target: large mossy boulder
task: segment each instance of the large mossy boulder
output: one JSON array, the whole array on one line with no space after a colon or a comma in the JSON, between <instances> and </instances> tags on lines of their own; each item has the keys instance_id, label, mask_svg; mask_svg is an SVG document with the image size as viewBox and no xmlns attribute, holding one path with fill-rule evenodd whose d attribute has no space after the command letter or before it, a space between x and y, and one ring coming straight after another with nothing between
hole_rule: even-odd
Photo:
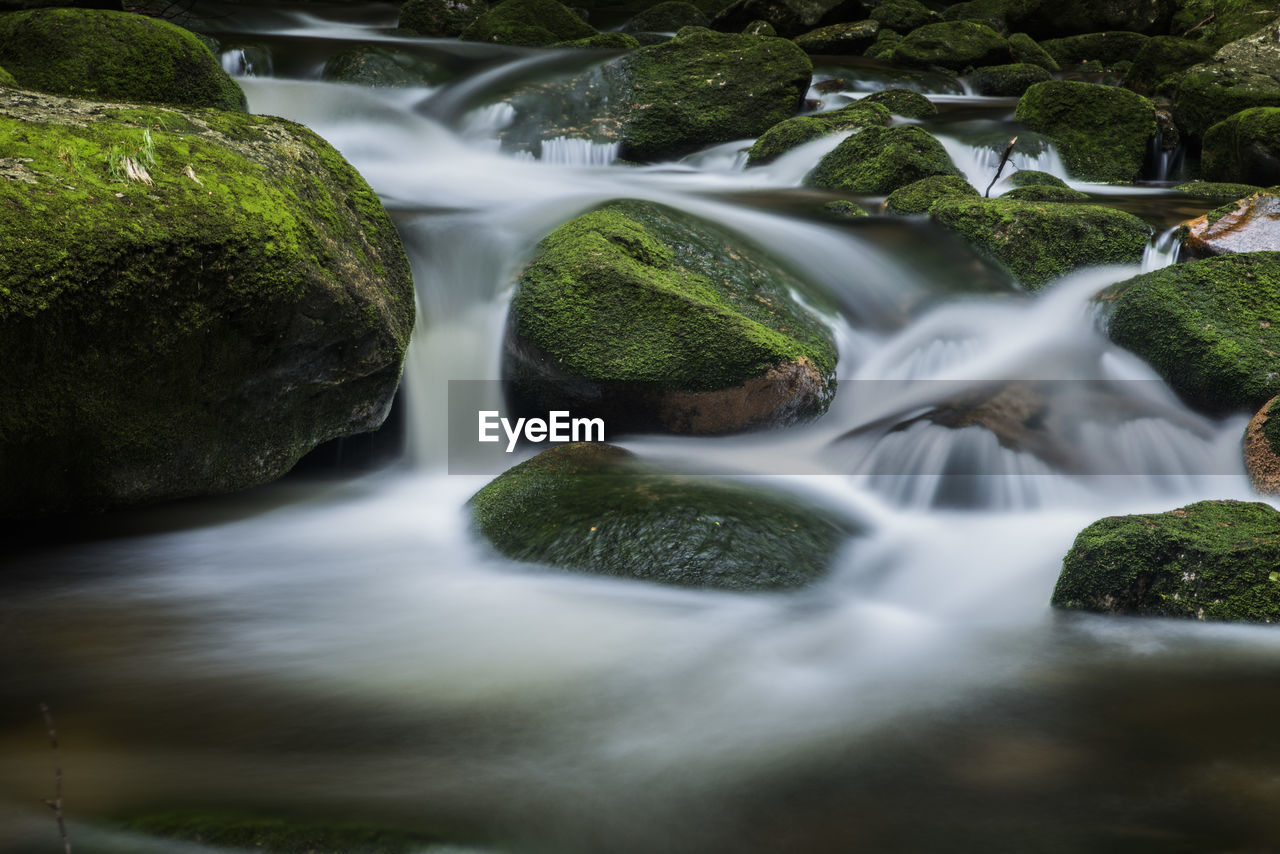
<instances>
[{"instance_id":1,"label":"large mossy boulder","mask_svg":"<svg viewBox=\"0 0 1280 854\"><path fill-rule=\"evenodd\" d=\"M1182 73L1195 64L1208 60L1213 50L1204 44L1187 39L1170 36L1157 36L1147 40L1132 57L1132 65L1125 76L1124 85L1142 94L1171 94L1175 91Z\"/></svg>"},{"instance_id":2,"label":"large mossy boulder","mask_svg":"<svg viewBox=\"0 0 1280 854\"><path fill-rule=\"evenodd\" d=\"M891 88L874 92L861 99L858 103L883 105L892 114L914 119L925 119L938 115L937 107L925 96L915 91L901 88Z\"/></svg>"},{"instance_id":3,"label":"large mossy boulder","mask_svg":"<svg viewBox=\"0 0 1280 854\"><path fill-rule=\"evenodd\" d=\"M970 86L975 94L988 96L1021 97L1031 85L1052 80L1052 75L1039 65L1020 63L983 67L975 70L968 78Z\"/></svg>"},{"instance_id":4,"label":"large mossy boulder","mask_svg":"<svg viewBox=\"0 0 1280 854\"><path fill-rule=\"evenodd\" d=\"M904 35L922 26L942 21L942 16L917 0L886 0L871 10L870 17L879 23L882 28L898 32Z\"/></svg>"},{"instance_id":5,"label":"large mossy boulder","mask_svg":"<svg viewBox=\"0 0 1280 854\"><path fill-rule=\"evenodd\" d=\"M458 36L480 16L489 10L489 4L484 0L406 0L399 11L398 28L421 36L449 38Z\"/></svg>"},{"instance_id":6,"label":"large mossy boulder","mask_svg":"<svg viewBox=\"0 0 1280 854\"><path fill-rule=\"evenodd\" d=\"M321 76L327 80L373 87L402 87L415 86L422 87L439 85L450 78L450 72L438 64L413 53L377 45L359 45L343 50L332 56L326 63Z\"/></svg>"},{"instance_id":7,"label":"large mossy boulder","mask_svg":"<svg viewBox=\"0 0 1280 854\"><path fill-rule=\"evenodd\" d=\"M794 38L794 42L807 53L813 55L860 55L876 41L880 25L873 19L848 23L832 24L808 32Z\"/></svg>"},{"instance_id":8,"label":"large mossy boulder","mask_svg":"<svg viewBox=\"0 0 1280 854\"><path fill-rule=\"evenodd\" d=\"M1062 68L1071 68L1089 62L1099 62L1107 66L1123 61L1131 61L1149 40L1147 36L1138 33L1122 31L1111 31L1086 34L1046 40L1039 44Z\"/></svg>"},{"instance_id":9,"label":"large mossy boulder","mask_svg":"<svg viewBox=\"0 0 1280 854\"><path fill-rule=\"evenodd\" d=\"M504 0L480 15L460 33L459 38L465 41L472 41L538 47L544 47L560 42L588 38L597 34L596 29L588 24L579 15L557 0Z\"/></svg>"},{"instance_id":10,"label":"large mossy boulder","mask_svg":"<svg viewBox=\"0 0 1280 854\"><path fill-rule=\"evenodd\" d=\"M712 25L715 29L727 32L740 32L756 21L769 22L779 37L792 38L825 25L866 19L868 10L861 0L738 0L723 8L713 19Z\"/></svg>"},{"instance_id":11,"label":"large mossy boulder","mask_svg":"<svg viewBox=\"0 0 1280 854\"><path fill-rule=\"evenodd\" d=\"M956 21L931 24L915 29L895 46L891 60L896 64L912 67L940 67L959 72L974 67L1008 63L1011 58L1007 41L990 27L971 21Z\"/></svg>"},{"instance_id":12,"label":"large mossy boulder","mask_svg":"<svg viewBox=\"0 0 1280 854\"><path fill-rule=\"evenodd\" d=\"M164 21L128 13L101 10L51 8L0 15L0 65L9 71L22 88L98 100L163 103L187 107L204 107L245 111L246 96L205 45L191 33Z\"/></svg>"},{"instance_id":13,"label":"large mossy boulder","mask_svg":"<svg viewBox=\"0 0 1280 854\"><path fill-rule=\"evenodd\" d=\"M509 558L589 573L687 587L743 591L775 591L802 587L824 575L838 550L857 531L852 521L794 495L712 479L666 473L644 465L627 451L607 444L574 444L555 447L505 472L477 493L470 502L476 531Z\"/></svg>"},{"instance_id":14,"label":"large mossy boulder","mask_svg":"<svg viewBox=\"0 0 1280 854\"><path fill-rule=\"evenodd\" d=\"M1181 78L1175 96L1175 114L1180 124L1194 136L1201 136L1212 126L1242 110L1257 107L1280 107L1280 43L1275 36L1280 18L1257 32L1223 46L1207 61L1191 67Z\"/></svg>"},{"instance_id":15,"label":"large mossy boulder","mask_svg":"<svg viewBox=\"0 0 1280 854\"><path fill-rule=\"evenodd\" d=\"M1211 181L1246 183L1265 186L1280 183L1280 107L1260 107L1241 111L1210 127L1204 136L1202 166L1205 177Z\"/></svg>"},{"instance_id":16,"label":"large mossy boulder","mask_svg":"<svg viewBox=\"0 0 1280 854\"><path fill-rule=\"evenodd\" d=\"M1231 501L1203 501L1170 512L1104 518L1082 530L1066 556L1050 602L1054 607L1114 614L1191 618L1205 620L1269 623L1280 621L1280 513L1267 504Z\"/></svg>"},{"instance_id":17,"label":"large mossy boulder","mask_svg":"<svg viewBox=\"0 0 1280 854\"><path fill-rule=\"evenodd\" d=\"M869 127L845 140L821 160L804 179L808 186L872 195L886 195L899 188L934 175L961 175L941 144L922 128L912 125L885 128Z\"/></svg>"},{"instance_id":18,"label":"large mossy boulder","mask_svg":"<svg viewBox=\"0 0 1280 854\"><path fill-rule=\"evenodd\" d=\"M1233 253L1268 251L1280 247L1280 186L1271 190L1254 192L1218 208L1200 217L1182 224L1183 247L1191 256L1200 258Z\"/></svg>"},{"instance_id":19,"label":"large mossy boulder","mask_svg":"<svg viewBox=\"0 0 1280 854\"><path fill-rule=\"evenodd\" d=\"M948 197L938 200L929 211L936 221L958 233L999 262L1025 287L1037 289L1054 279L1081 268L1100 265L1136 263L1141 260L1151 233L1149 226L1131 214L1101 206L1002 199L978 199Z\"/></svg>"},{"instance_id":20,"label":"large mossy boulder","mask_svg":"<svg viewBox=\"0 0 1280 854\"><path fill-rule=\"evenodd\" d=\"M773 161L788 151L819 138L842 131L859 129L871 126L888 126L891 119L889 111L883 106L859 101L842 109L813 115L793 117L775 125L759 137L748 151L747 167L762 165Z\"/></svg>"},{"instance_id":21,"label":"large mossy boulder","mask_svg":"<svg viewBox=\"0 0 1280 854\"><path fill-rule=\"evenodd\" d=\"M1032 130L1046 134L1057 147L1067 168L1074 177L1090 181L1130 183L1140 178L1150 141L1157 129L1155 108L1146 98L1124 89L1071 81L1051 81L1031 86L1019 101L1014 117Z\"/></svg>"},{"instance_id":22,"label":"large mossy boulder","mask_svg":"<svg viewBox=\"0 0 1280 854\"><path fill-rule=\"evenodd\" d=\"M1026 33L1013 33L1008 38L1010 53L1014 63L1036 65L1050 72L1057 72L1061 69L1056 60Z\"/></svg>"},{"instance_id":23,"label":"large mossy boulder","mask_svg":"<svg viewBox=\"0 0 1280 854\"><path fill-rule=\"evenodd\" d=\"M925 214L937 200L947 196L978 197L979 193L962 177L951 175L934 175L904 186L890 193L885 203L885 209L889 212L899 214Z\"/></svg>"},{"instance_id":24,"label":"large mossy boulder","mask_svg":"<svg viewBox=\"0 0 1280 854\"><path fill-rule=\"evenodd\" d=\"M1254 412L1280 391L1280 327L1276 317L1280 299L1280 252L1256 252L1227 255L1176 265L1138 276L1111 287L1101 298L1112 305L1107 331L1113 341L1144 358L1190 406L1211 413Z\"/></svg>"},{"instance_id":25,"label":"large mossy boulder","mask_svg":"<svg viewBox=\"0 0 1280 854\"><path fill-rule=\"evenodd\" d=\"M391 405L414 317L414 298L408 264L394 226L366 182L329 145L299 125L270 117L78 101L0 89L0 149L4 154L0 196L0 359L0 516L102 508L246 488L275 479L323 440L378 428Z\"/></svg>"}]
</instances>

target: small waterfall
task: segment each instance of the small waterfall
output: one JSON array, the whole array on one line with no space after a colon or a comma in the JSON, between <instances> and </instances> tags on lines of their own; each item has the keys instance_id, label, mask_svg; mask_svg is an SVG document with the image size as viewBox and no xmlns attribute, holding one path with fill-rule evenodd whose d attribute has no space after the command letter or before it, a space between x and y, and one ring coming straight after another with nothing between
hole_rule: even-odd
<instances>
[{"instance_id":1,"label":"small waterfall","mask_svg":"<svg viewBox=\"0 0 1280 854\"><path fill-rule=\"evenodd\" d=\"M508 102L499 102L471 110L464 115L459 130L461 136L469 138L492 138L499 132L510 126L516 117L516 109Z\"/></svg>"},{"instance_id":2,"label":"small waterfall","mask_svg":"<svg viewBox=\"0 0 1280 854\"><path fill-rule=\"evenodd\" d=\"M1141 264L1142 272L1151 272L1178 263L1181 247L1181 241L1179 237L1180 226L1175 226L1155 236L1149 243L1144 252Z\"/></svg>"},{"instance_id":3,"label":"small waterfall","mask_svg":"<svg viewBox=\"0 0 1280 854\"><path fill-rule=\"evenodd\" d=\"M273 77L273 64L271 56L267 49L261 46L252 45L243 47L231 48L223 51L219 57L224 70L233 77Z\"/></svg>"},{"instance_id":4,"label":"small waterfall","mask_svg":"<svg viewBox=\"0 0 1280 854\"><path fill-rule=\"evenodd\" d=\"M942 144L952 160L971 184L980 190L987 186L999 165L1004 149L988 145L975 145L966 143L949 136L940 134L936 137ZM1037 153L1020 150L1017 145L992 193L996 193L1008 188L1007 179L1015 172L1021 170L1034 170L1044 172L1066 181L1071 180L1064 163L1055 148L1046 142Z\"/></svg>"},{"instance_id":5,"label":"small waterfall","mask_svg":"<svg viewBox=\"0 0 1280 854\"><path fill-rule=\"evenodd\" d=\"M619 143L599 143L588 139L561 137L542 141L540 161L545 164L581 167L602 167L611 165L618 157Z\"/></svg>"}]
</instances>

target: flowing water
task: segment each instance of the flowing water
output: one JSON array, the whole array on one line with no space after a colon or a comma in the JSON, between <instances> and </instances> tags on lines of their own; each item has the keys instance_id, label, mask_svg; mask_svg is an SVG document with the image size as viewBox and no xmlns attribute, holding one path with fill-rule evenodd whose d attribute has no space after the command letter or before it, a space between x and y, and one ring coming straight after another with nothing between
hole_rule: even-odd
<instances>
[{"instance_id":1,"label":"flowing water","mask_svg":"<svg viewBox=\"0 0 1280 854\"><path fill-rule=\"evenodd\" d=\"M316 129L357 166L393 212L413 265L420 312L398 409L406 445L388 466L289 480L251 493L103 517L30 536L5 559L0 851L54 851L59 839L47 809L53 767L37 705L47 700L57 712L70 832L80 851L208 851L111 831L101 818L190 806L396 824L511 852L1180 851L1268 850L1280 836L1280 743L1273 714L1280 696L1280 638L1273 629L1057 614L1047 604L1063 556L1081 527L1104 515L1167 510L1202 498L1252 498L1238 458L1243 419L1209 420L1187 411L1142 362L1107 343L1089 297L1104 285L1176 260L1168 228L1199 205L1158 186L1081 188L1146 217L1158 235L1141 266L1086 271L1027 297L958 240L918 217L835 221L820 211L834 196L800 188L801 177L839 138L810 143L766 167L744 170L740 141L657 166L616 165L613 147L562 138L532 150L504 150L499 139L520 117L502 98L524 80L587 68L607 56L395 38L393 5L309 6L306 11L218 8L206 27L271 58L249 69L243 47L222 54L245 88L252 111L289 117ZM650 460L728 472L844 510L865 525L826 580L797 594L747 595L671 589L547 570L498 558L469 534L465 502L489 478L447 474L448 381L498 379L500 338L514 277L544 235L573 216L615 197L656 200L717 222L830 295L842 386L828 415L804 428L727 438L624 437L620 443ZM1011 100L973 98L921 75L906 82L936 98L942 112L927 124L974 183L984 187L1013 126ZM1047 403L1043 431L1021 448L978 426L952 430L917 417L942 400L1013 382ZM455 78L438 88L372 89L319 81L319 68L336 49L374 40L450 66ZM824 71L853 81L848 92L823 95L828 108L895 83L893 72L866 64ZM1036 146L1013 163L1068 177L1052 147Z\"/></svg>"}]
</instances>

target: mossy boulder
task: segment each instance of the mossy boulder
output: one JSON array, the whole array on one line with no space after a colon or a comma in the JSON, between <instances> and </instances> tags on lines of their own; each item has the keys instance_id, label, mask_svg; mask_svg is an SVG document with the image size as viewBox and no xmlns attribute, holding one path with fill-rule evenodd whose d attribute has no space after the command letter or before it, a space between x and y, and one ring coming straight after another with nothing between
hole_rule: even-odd
<instances>
[{"instance_id":1,"label":"mossy boulder","mask_svg":"<svg viewBox=\"0 0 1280 854\"><path fill-rule=\"evenodd\" d=\"M1014 117L1029 128L1045 134L1056 144L1067 168L1075 178L1103 182L1133 182L1140 176L1151 139L1157 128L1155 107L1146 98L1124 89L1071 81L1052 81L1032 85L1019 101Z\"/></svg>"},{"instance_id":2,"label":"mossy boulder","mask_svg":"<svg viewBox=\"0 0 1280 854\"><path fill-rule=\"evenodd\" d=\"M586 38L553 43L552 47L560 48L624 50L633 50L641 48L641 43L632 35L619 32L603 32Z\"/></svg>"},{"instance_id":3,"label":"mossy boulder","mask_svg":"<svg viewBox=\"0 0 1280 854\"><path fill-rule=\"evenodd\" d=\"M1280 495L1280 395L1263 406L1246 427L1244 442L1244 457L1247 474L1255 491L1264 495Z\"/></svg>"},{"instance_id":4,"label":"mossy boulder","mask_svg":"<svg viewBox=\"0 0 1280 854\"><path fill-rule=\"evenodd\" d=\"M805 183L809 186L873 195L888 194L899 188L933 175L961 175L942 145L919 126L888 127L869 127L848 138L822 159L805 178Z\"/></svg>"},{"instance_id":5,"label":"mossy boulder","mask_svg":"<svg viewBox=\"0 0 1280 854\"><path fill-rule=\"evenodd\" d=\"M762 165L773 161L786 152L806 143L833 133L872 126L888 126L890 119L889 111L881 105L856 102L848 107L825 113L790 118L775 125L759 137L748 151L747 167Z\"/></svg>"},{"instance_id":6,"label":"mossy boulder","mask_svg":"<svg viewBox=\"0 0 1280 854\"><path fill-rule=\"evenodd\" d=\"M101 10L52 8L0 15L0 63L23 88L77 97L116 101L148 102L243 111L247 108L244 93L203 43L191 33L167 22L133 14Z\"/></svg>"},{"instance_id":7,"label":"mossy boulder","mask_svg":"<svg viewBox=\"0 0 1280 854\"><path fill-rule=\"evenodd\" d=\"M459 34L459 38L465 41L472 41L540 47L560 42L588 38L598 32L572 10L556 0L504 0L479 16Z\"/></svg>"},{"instance_id":8,"label":"mossy boulder","mask_svg":"<svg viewBox=\"0 0 1280 854\"><path fill-rule=\"evenodd\" d=\"M485 0L405 0L400 10L397 27L408 32L430 37L449 38L458 36L491 7Z\"/></svg>"},{"instance_id":9,"label":"mossy boulder","mask_svg":"<svg viewBox=\"0 0 1280 854\"><path fill-rule=\"evenodd\" d=\"M1257 192L1263 188L1254 185L1231 183L1193 181L1175 187L1174 191L1190 197L1212 200L1239 199Z\"/></svg>"},{"instance_id":10,"label":"mossy boulder","mask_svg":"<svg viewBox=\"0 0 1280 854\"><path fill-rule=\"evenodd\" d=\"M1042 24L1043 18L1042 10L1043 0L972 0L950 5L941 13L946 21L968 21L979 22L1000 32L1017 31L1025 31L1032 32L1032 28ZM1036 35L1042 34L1036 30Z\"/></svg>"},{"instance_id":11,"label":"mossy boulder","mask_svg":"<svg viewBox=\"0 0 1280 854\"><path fill-rule=\"evenodd\" d=\"M951 175L935 175L907 185L896 190L889 195L885 203L885 209L890 212L900 214L919 214L927 212L934 202L946 196L961 196L978 197L979 193L962 177Z\"/></svg>"},{"instance_id":12,"label":"mossy boulder","mask_svg":"<svg viewBox=\"0 0 1280 854\"><path fill-rule=\"evenodd\" d=\"M792 38L824 25L867 19L869 9L859 0L738 0L726 7L713 17L712 25L715 29L727 32L740 32L754 21L761 20L771 24L780 37Z\"/></svg>"},{"instance_id":13,"label":"mossy boulder","mask_svg":"<svg viewBox=\"0 0 1280 854\"><path fill-rule=\"evenodd\" d=\"M893 51L892 61L896 64L912 67L930 67L935 66L957 71L975 67L1008 63L1011 59L1007 41L998 33L989 27L972 21L948 21L923 26L906 35Z\"/></svg>"},{"instance_id":14,"label":"mossy boulder","mask_svg":"<svg viewBox=\"0 0 1280 854\"><path fill-rule=\"evenodd\" d=\"M892 114L914 119L925 119L937 115L937 107L925 96L912 90L900 88L892 88L874 92L861 99L858 103L883 105Z\"/></svg>"},{"instance_id":15,"label":"mossy boulder","mask_svg":"<svg viewBox=\"0 0 1280 854\"><path fill-rule=\"evenodd\" d=\"M7 366L0 382L0 516L100 508L247 488L277 478L320 441L377 428L389 410L416 311L409 267L393 224L366 183L330 146L303 127L277 118L88 102L0 89L0 150L5 153L0 210L11 224L0 229L0 362Z\"/></svg>"},{"instance_id":16,"label":"mossy boulder","mask_svg":"<svg viewBox=\"0 0 1280 854\"><path fill-rule=\"evenodd\" d=\"M1051 80L1053 75L1036 64L1011 64L978 68L969 75L968 80L972 89L976 94L990 96L1021 96L1031 85Z\"/></svg>"},{"instance_id":17,"label":"mossy boulder","mask_svg":"<svg viewBox=\"0 0 1280 854\"><path fill-rule=\"evenodd\" d=\"M1228 44L1219 49L1210 60L1193 66L1182 76L1175 94L1175 114L1180 124L1193 136L1200 136L1215 124L1242 110L1258 107L1280 107L1280 44L1274 35L1280 23L1279 19L1256 33Z\"/></svg>"},{"instance_id":18,"label":"mossy boulder","mask_svg":"<svg viewBox=\"0 0 1280 854\"><path fill-rule=\"evenodd\" d=\"M1182 224L1182 237L1184 249L1193 257L1206 257L1234 253L1265 251L1280 248L1280 187L1256 192L1222 206L1201 217Z\"/></svg>"},{"instance_id":19,"label":"mossy boulder","mask_svg":"<svg viewBox=\"0 0 1280 854\"><path fill-rule=\"evenodd\" d=\"M1125 280L1109 289L1101 298L1111 305L1108 333L1113 341L1144 358L1190 406L1209 413L1254 412L1280 391L1280 325L1277 321L1277 308L1280 304L1280 252L1258 252L1225 255L1173 266Z\"/></svg>"},{"instance_id":20,"label":"mossy boulder","mask_svg":"<svg viewBox=\"0 0 1280 854\"><path fill-rule=\"evenodd\" d=\"M1063 180L1051 174L1036 170L1018 170L1008 177L1008 181L1014 187L1037 186L1051 186L1065 188L1069 187Z\"/></svg>"},{"instance_id":21,"label":"mossy boulder","mask_svg":"<svg viewBox=\"0 0 1280 854\"><path fill-rule=\"evenodd\" d=\"M708 16L696 6L682 0L668 0L643 10L623 24L622 30L628 33L647 32L674 33L686 26L707 27L710 22Z\"/></svg>"},{"instance_id":22,"label":"mossy boulder","mask_svg":"<svg viewBox=\"0 0 1280 854\"><path fill-rule=\"evenodd\" d=\"M1274 19L1277 11L1274 0L1177 0L1177 9L1172 20L1170 32L1201 42L1212 50L1254 33L1268 21Z\"/></svg>"},{"instance_id":23,"label":"mossy boulder","mask_svg":"<svg viewBox=\"0 0 1280 854\"><path fill-rule=\"evenodd\" d=\"M842 222L864 218L870 215L864 207L848 200L835 200L823 204L822 212L832 219Z\"/></svg>"},{"instance_id":24,"label":"mossy boulder","mask_svg":"<svg viewBox=\"0 0 1280 854\"><path fill-rule=\"evenodd\" d=\"M1065 186L1046 185L1042 184L1017 187L1001 195L1000 198L1030 201L1088 201L1091 197L1087 194Z\"/></svg>"},{"instance_id":25,"label":"mossy boulder","mask_svg":"<svg viewBox=\"0 0 1280 854\"><path fill-rule=\"evenodd\" d=\"M903 36L895 31L882 28L877 34L876 40L864 51L863 56L882 61L890 61L894 49L902 40Z\"/></svg>"},{"instance_id":26,"label":"mossy boulder","mask_svg":"<svg viewBox=\"0 0 1280 854\"><path fill-rule=\"evenodd\" d=\"M1060 67L1056 60L1026 33L1015 33L1007 37L1011 56L1015 63L1036 65L1050 72L1058 72Z\"/></svg>"},{"instance_id":27,"label":"mossy boulder","mask_svg":"<svg viewBox=\"0 0 1280 854\"><path fill-rule=\"evenodd\" d=\"M864 20L856 22L833 24L810 31L794 38L794 42L807 53L813 55L860 55L876 41L880 26L875 20Z\"/></svg>"},{"instance_id":28,"label":"mossy boulder","mask_svg":"<svg viewBox=\"0 0 1280 854\"><path fill-rule=\"evenodd\" d=\"M742 34L769 37L774 37L778 35L776 29L766 21L761 20L757 20L752 22L742 29Z\"/></svg>"},{"instance_id":29,"label":"mossy boulder","mask_svg":"<svg viewBox=\"0 0 1280 854\"><path fill-rule=\"evenodd\" d=\"M943 16L916 0L887 0L871 10L870 17L879 23L882 28L905 34L924 25L941 22Z\"/></svg>"},{"instance_id":30,"label":"mossy boulder","mask_svg":"<svg viewBox=\"0 0 1280 854\"><path fill-rule=\"evenodd\" d=\"M1085 34L1042 41L1040 45L1062 68L1072 68L1091 61L1101 62L1105 67L1121 61L1132 60L1150 39L1146 36L1138 33L1121 31L1110 31Z\"/></svg>"},{"instance_id":31,"label":"mossy boulder","mask_svg":"<svg viewBox=\"0 0 1280 854\"><path fill-rule=\"evenodd\" d=\"M1002 264L1025 287L1039 289L1052 280L1081 268L1100 265L1135 263L1141 260L1152 230L1141 220L1131 214L1100 206L998 199L975 199L947 197L937 201L929 211L935 220L966 238L977 247Z\"/></svg>"},{"instance_id":32,"label":"mossy boulder","mask_svg":"<svg viewBox=\"0 0 1280 854\"><path fill-rule=\"evenodd\" d=\"M711 225L658 205L628 200L582 215L557 229L540 244L538 254L521 275L509 314L503 371L515 402L528 411L571 410L576 416L604 418L611 434L628 430L713 434L783 424L816 416L825 410L834 392L835 349L828 328L791 297L803 286L773 262Z\"/></svg>"},{"instance_id":33,"label":"mossy boulder","mask_svg":"<svg viewBox=\"0 0 1280 854\"><path fill-rule=\"evenodd\" d=\"M472 498L470 504L476 531L507 557L588 573L687 587L742 591L778 591L802 587L825 575L839 549L858 530L852 521L794 495L719 480L670 474L645 465L625 450L606 444L576 444L554 447L500 475Z\"/></svg>"},{"instance_id":34,"label":"mossy boulder","mask_svg":"<svg viewBox=\"0 0 1280 854\"><path fill-rule=\"evenodd\" d=\"M1187 39L1170 36L1157 36L1147 40L1132 57L1132 65L1126 74L1124 82L1126 87L1143 94L1171 94L1175 91L1181 74L1190 67L1209 59L1213 50L1206 45Z\"/></svg>"},{"instance_id":35,"label":"mossy boulder","mask_svg":"<svg viewBox=\"0 0 1280 854\"><path fill-rule=\"evenodd\" d=\"M1204 134L1202 167L1205 177L1212 181L1249 183L1261 185L1280 184L1280 107L1260 107L1241 111L1214 125Z\"/></svg>"},{"instance_id":36,"label":"mossy boulder","mask_svg":"<svg viewBox=\"0 0 1280 854\"><path fill-rule=\"evenodd\" d=\"M343 50L331 57L323 67L322 76L326 80L376 87L436 86L443 83L451 76L447 69L418 55L388 47L373 45L358 45Z\"/></svg>"},{"instance_id":37,"label":"mossy boulder","mask_svg":"<svg viewBox=\"0 0 1280 854\"><path fill-rule=\"evenodd\" d=\"M1066 556L1050 602L1054 607L1114 614L1191 618L1205 620L1267 623L1280 621L1280 512L1266 504L1231 501L1203 501L1170 512L1104 518L1082 530Z\"/></svg>"}]
</instances>

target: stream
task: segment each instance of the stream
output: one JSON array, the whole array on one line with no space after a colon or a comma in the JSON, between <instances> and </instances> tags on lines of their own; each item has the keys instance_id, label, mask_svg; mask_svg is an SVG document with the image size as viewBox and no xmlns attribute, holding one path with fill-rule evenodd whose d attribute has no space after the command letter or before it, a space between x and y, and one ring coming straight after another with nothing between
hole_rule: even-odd
<instances>
[{"instance_id":1,"label":"stream","mask_svg":"<svg viewBox=\"0 0 1280 854\"><path fill-rule=\"evenodd\" d=\"M1079 530L1104 515L1168 510L1205 498L1253 499L1239 451L1246 418L1211 420L1187 410L1142 361L1108 343L1090 299L1103 286L1177 260L1168 230L1213 205L1176 194L1170 179L1117 188L1071 181L1051 146L1027 146L1013 165L1051 172L1150 223L1156 236L1140 266L1082 271L1029 296L959 239L920 216L834 220L821 206L841 196L800 187L801 178L842 136L806 144L766 166L744 170L742 140L654 166L616 164L613 147L563 139L534 152L503 149L500 139L519 119L502 98L524 82L588 69L612 55L394 37L395 4L306 4L268 8L197 3L255 111L310 126L357 166L393 215L412 263L420 311L395 415L372 464L329 462L252 492L79 520L5 550L6 595L0 601L0 852L57 852L59 841L48 807L54 768L38 705L47 701L57 715L69 832L78 852L211 852L112 829L100 819L162 809L211 808L437 831L473 852L583 852L1179 852L1267 850L1280 838L1280 637L1273 628L1064 614L1047 605L1063 558ZM618 444L666 467L720 471L842 509L866 527L824 580L797 593L755 595L680 589L562 572L502 559L472 536L465 504L492 474L449 474L449 382L471 381L496 404L502 330L515 276L551 229L619 197L661 202L717 223L831 295L840 387L829 413L808 426L722 438L619 436ZM1010 450L982 427L951 429L922 421L892 432L942 396L1010 380L1032 384L1051 402L1043 452ZM908 81L940 106L925 125L980 190L1016 128L1013 99L976 97L922 74ZM453 77L436 88L369 88L321 81L323 62L341 48L368 41L390 44L447 66ZM902 81L875 63L825 65L816 60L815 81L840 76L850 88L817 95L828 110ZM234 45L261 45L267 64Z\"/></svg>"}]
</instances>

